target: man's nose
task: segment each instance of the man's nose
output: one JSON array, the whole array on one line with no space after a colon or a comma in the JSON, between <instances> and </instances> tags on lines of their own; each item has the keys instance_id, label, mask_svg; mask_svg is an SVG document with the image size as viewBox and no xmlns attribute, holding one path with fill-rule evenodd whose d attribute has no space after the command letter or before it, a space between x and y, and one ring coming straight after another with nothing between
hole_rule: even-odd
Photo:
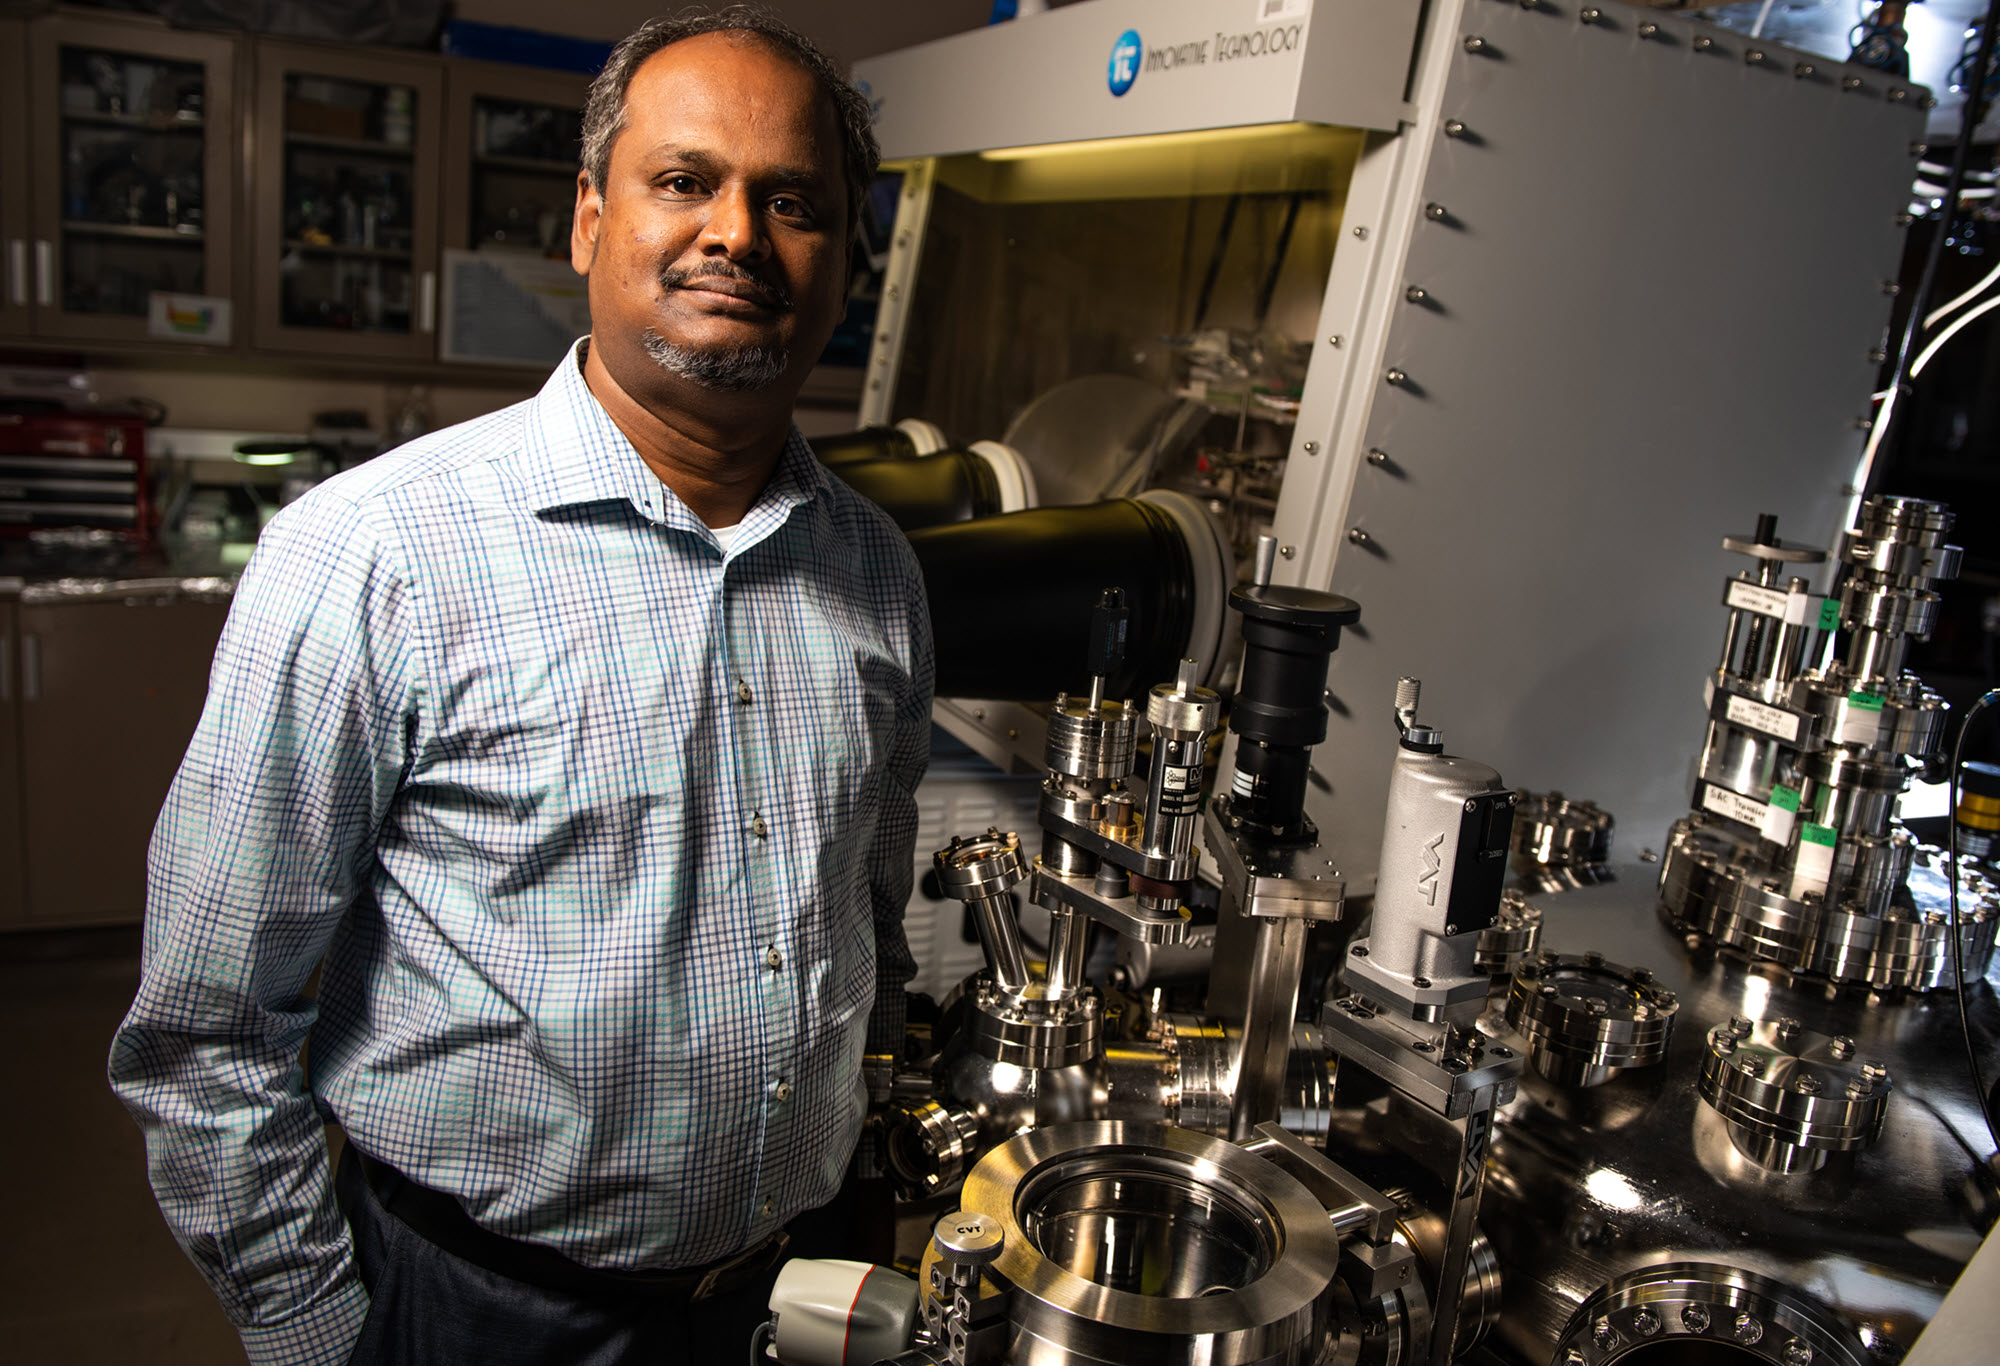
<instances>
[{"instance_id":1,"label":"man's nose","mask_svg":"<svg viewBox=\"0 0 2000 1366\"><path fill-rule=\"evenodd\" d=\"M759 259L768 251L768 242L762 221L752 197L746 190L732 188L719 191L711 202L711 211L705 224L700 246L705 254L722 254L734 261Z\"/></svg>"}]
</instances>

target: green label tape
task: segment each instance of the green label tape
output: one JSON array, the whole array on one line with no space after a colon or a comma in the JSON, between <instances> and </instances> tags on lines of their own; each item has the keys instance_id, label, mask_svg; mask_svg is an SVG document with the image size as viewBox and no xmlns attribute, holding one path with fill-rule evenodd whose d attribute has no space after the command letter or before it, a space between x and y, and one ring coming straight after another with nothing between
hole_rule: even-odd
<instances>
[{"instance_id":1,"label":"green label tape","mask_svg":"<svg viewBox=\"0 0 2000 1366\"><path fill-rule=\"evenodd\" d=\"M1840 615L1840 604L1837 598L1830 597L1823 600L1820 606L1818 624L1820 630L1830 631L1837 629Z\"/></svg>"},{"instance_id":2,"label":"green label tape","mask_svg":"<svg viewBox=\"0 0 2000 1366\"><path fill-rule=\"evenodd\" d=\"M1808 823L1803 826L1801 836L1803 841L1829 848L1835 847L1837 843L1837 833L1832 827L1814 823Z\"/></svg>"},{"instance_id":3,"label":"green label tape","mask_svg":"<svg viewBox=\"0 0 2000 1366\"><path fill-rule=\"evenodd\" d=\"M1784 811L1796 813L1800 808L1800 792L1781 784L1773 787L1770 805Z\"/></svg>"},{"instance_id":4,"label":"green label tape","mask_svg":"<svg viewBox=\"0 0 2000 1366\"><path fill-rule=\"evenodd\" d=\"M1848 697L1849 704L1858 709L1878 712L1882 710L1885 700L1884 695L1855 689Z\"/></svg>"}]
</instances>

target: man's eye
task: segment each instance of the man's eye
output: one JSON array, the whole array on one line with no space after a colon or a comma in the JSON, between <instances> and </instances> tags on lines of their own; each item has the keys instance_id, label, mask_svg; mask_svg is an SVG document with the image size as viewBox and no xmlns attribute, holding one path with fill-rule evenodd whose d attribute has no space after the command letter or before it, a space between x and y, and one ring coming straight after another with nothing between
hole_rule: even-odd
<instances>
[{"instance_id":1,"label":"man's eye","mask_svg":"<svg viewBox=\"0 0 2000 1366\"><path fill-rule=\"evenodd\" d=\"M810 207L802 200L792 196L780 196L774 198L770 203L771 211L782 217L802 219L808 219L812 216Z\"/></svg>"},{"instance_id":2,"label":"man's eye","mask_svg":"<svg viewBox=\"0 0 2000 1366\"><path fill-rule=\"evenodd\" d=\"M701 189L700 183L695 177L685 174L673 174L665 178L661 183L663 188L674 194L698 194Z\"/></svg>"}]
</instances>

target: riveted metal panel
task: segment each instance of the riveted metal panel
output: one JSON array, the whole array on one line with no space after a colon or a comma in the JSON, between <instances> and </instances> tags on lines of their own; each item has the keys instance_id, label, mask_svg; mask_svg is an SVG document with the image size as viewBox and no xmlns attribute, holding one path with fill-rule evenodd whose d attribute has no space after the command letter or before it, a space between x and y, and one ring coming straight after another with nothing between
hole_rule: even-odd
<instances>
[{"instance_id":1,"label":"riveted metal panel","mask_svg":"<svg viewBox=\"0 0 2000 1366\"><path fill-rule=\"evenodd\" d=\"M1371 881L1393 748L1390 701L1399 674L1425 679L1425 716L1445 728L1450 749L1494 764L1509 782L1589 797L1615 814L1622 848L1656 845L1687 801L1689 764L1701 737L1701 681L1720 647L1719 580L1735 567L1718 542L1771 511L1787 537L1828 544L1842 525L1889 307L1925 92L1668 15L1601 3L1601 22L1582 23L1575 3L1442 5L1443 80L1420 95L1410 138L1425 140L1421 177L1405 177L1391 197L1407 246L1379 258L1398 277L1374 283L1378 311L1349 362L1364 368L1342 394L1323 474L1286 483L1277 530L1297 550L1296 582L1327 584L1364 607L1332 665L1335 712L1317 765L1334 785L1313 810L1351 879Z\"/></svg>"}]
</instances>

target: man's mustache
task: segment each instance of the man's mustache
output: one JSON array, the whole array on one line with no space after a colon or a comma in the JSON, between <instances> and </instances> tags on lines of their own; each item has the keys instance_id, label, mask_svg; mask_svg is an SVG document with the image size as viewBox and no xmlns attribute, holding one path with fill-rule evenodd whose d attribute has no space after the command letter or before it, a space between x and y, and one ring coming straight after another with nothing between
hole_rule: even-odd
<instances>
[{"instance_id":1,"label":"man's mustache","mask_svg":"<svg viewBox=\"0 0 2000 1366\"><path fill-rule=\"evenodd\" d=\"M703 280L725 279L749 287L751 300L760 306L781 312L790 312L794 304L789 293L781 284L766 280L741 267L725 261L716 261L692 267L670 267L663 271L660 278L664 287L670 290L689 286Z\"/></svg>"}]
</instances>

